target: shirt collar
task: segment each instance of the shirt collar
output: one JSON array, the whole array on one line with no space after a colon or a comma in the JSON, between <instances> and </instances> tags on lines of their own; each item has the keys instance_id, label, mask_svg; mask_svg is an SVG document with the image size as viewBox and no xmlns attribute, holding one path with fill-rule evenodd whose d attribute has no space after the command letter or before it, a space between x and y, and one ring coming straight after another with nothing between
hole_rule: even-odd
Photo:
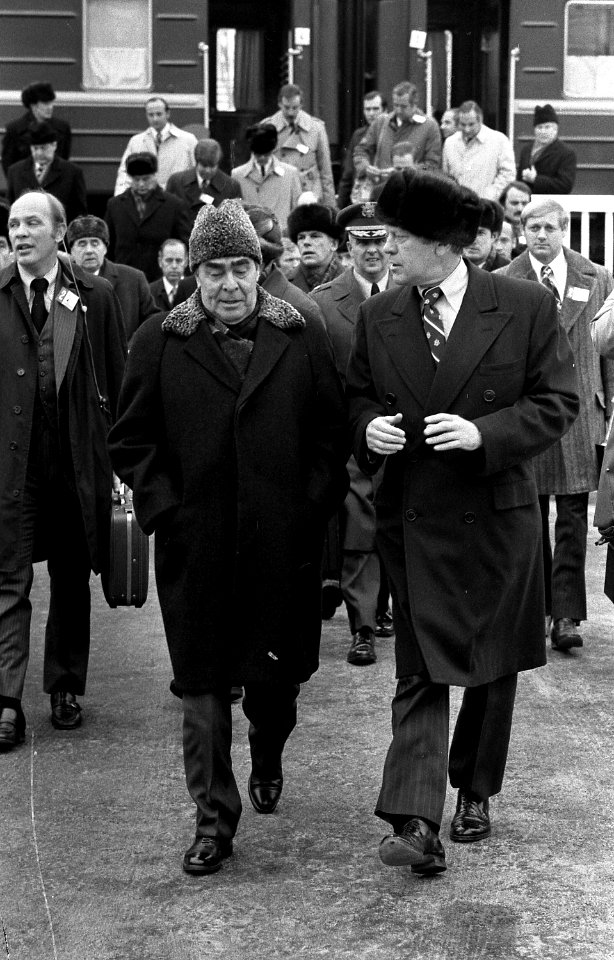
<instances>
[{"instance_id":1,"label":"shirt collar","mask_svg":"<svg viewBox=\"0 0 614 960\"><path fill-rule=\"evenodd\" d=\"M421 295L427 290L437 285L452 306L458 300L462 301L467 286L468 278L468 269L465 261L461 258L459 262L452 272L443 280L437 284L418 285L418 288Z\"/></svg>"},{"instance_id":2,"label":"shirt collar","mask_svg":"<svg viewBox=\"0 0 614 960\"><path fill-rule=\"evenodd\" d=\"M366 298L371 297L371 288L374 281L367 280L363 277L353 268L353 273L354 277ZM387 287L389 275L389 271L387 271L381 279L377 281L380 292L384 291Z\"/></svg>"},{"instance_id":3,"label":"shirt collar","mask_svg":"<svg viewBox=\"0 0 614 960\"><path fill-rule=\"evenodd\" d=\"M162 141L166 140L171 134L171 124L167 122L160 132ZM153 136L154 140L156 140L158 132L155 128L151 127L149 129Z\"/></svg>"},{"instance_id":4,"label":"shirt collar","mask_svg":"<svg viewBox=\"0 0 614 960\"><path fill-rule=\"evenodd\" d=\"M171 293L176 289L173 286L166 277L162 277L163 283L167 296Z\"/></svg>"},{"instance_id":5,"label":"shirt collar","mask_svg":"<svg viewBox=\"0 0 614 960\"><path fill-rule=\"evenodd\" d=\"M29 302L30 296L30 289L32 281L37 277L20 264L17 264L19 275L26 294L26 298ZM47 296L51 298L54 286L57 278L59 267L59 260L56 260L51 269L43 277L48 281Z\"/></svg>"},{"instance_id":6,"label":"shirt collar","mask_svg":"<svg viewBox=\"0 0 614 960\"><path fill-rule=\"evenodd\" d=\"M555 285L562 300L565 291L567 276L567 262L562 248L554 259L547 265L551 268ZM535 258L529 250L529 257L532 268L541 282L541 268L546 265Z\"/></svg>"}]
</instances>

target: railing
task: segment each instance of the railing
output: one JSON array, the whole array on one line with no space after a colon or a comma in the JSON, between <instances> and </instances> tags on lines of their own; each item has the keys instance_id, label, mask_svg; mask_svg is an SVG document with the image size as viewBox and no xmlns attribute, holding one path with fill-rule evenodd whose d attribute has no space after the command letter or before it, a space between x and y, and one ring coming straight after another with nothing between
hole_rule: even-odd
<instances>
[{"instance_id":1,"label":"railing","mask_svg":"<svg viewBox=\"0 0 614 960\"><path fill-rule=\"evenodd\" d=\"M614 263L614 197L609 195L535 195L534 200L552 199L561 205L571 216L565 243L589 259L605 265L612 271Z\"/></svg>"}]
</instances>

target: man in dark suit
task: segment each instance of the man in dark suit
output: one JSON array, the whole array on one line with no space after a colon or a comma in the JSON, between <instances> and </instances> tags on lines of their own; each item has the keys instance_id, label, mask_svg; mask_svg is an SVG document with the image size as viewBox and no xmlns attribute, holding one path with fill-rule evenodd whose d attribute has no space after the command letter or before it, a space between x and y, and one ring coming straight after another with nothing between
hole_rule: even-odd
<instances>
[{"instance_id":1,"label":"man in dark suit","mask_svg":"<svg viewBox=\"0 0 614 960\"><path fill-rule=\"evenodd\" d=\"M26 159L30 156L31 132L36 125L45 122L52 126L56 132L57 153L62 159L69 160L71 144L71 128L67 121L53 116L55 94L52 85L47 82L36 82L27 86L21 93L21 100L27 112L17 119L7 124L2 147L2 164L5 174L8 174L9 167L20 160Z\"/></svg>"},{"instance_id":2,"label":"man in dark suit","mask_svg":"<svg viewBox=\"0 0 614 960\"><path fill-rule=\"evenodd\" d=\"M108 200L105 218L109 231L109 253L113 261L141 269L150 283L161 275L158 259L159 248L163 241L170 238L178 239L187 244L191 228L190 216L185 203L159 186L156 176L157 162L156 156L147 152L129 156L125 166L131 178L131 186L122 193Z\"/></svg>"},{"instance_id":3,"label":"man in dark suit","mask_svg":"<svg viewBox=\"0 0 614 960\"><path fill-rule=\"evenodd\" d=\"M24 192L41 188L55 196L65 208L68 221L87 213L87 195L84 177L80 167L57 156L57 132L47 121L33 127L30 132L30 157L16 162L9 168L7 176L7 199L12 203Z\"/></svg>"},{"instance_id":4,"label":"man in dark suit","mask_svg":"<svg viewBox=\"0 0 614 960\"><path fill-rule=\"evenodd\" d=\"M577 159L574 150L558 138L559 125L557 113L549 103L543 106L536 106L534 112L534 141L522 147L517 175L519 180L528 184L533 194L568 194L572 192L576 177Z\"/></svg>"},{"instance_id":5,"label":"man in dark suit","mask_svg":"<svg viewBox=\"0 0 614 960\"><path fill-rule=\"evenodd\" d=\"M172 174L167 181L166 190L183 200L190 210L191 222L193 224L199 209L206 203L211 203L217 207L225 199L241 199L241 189L239 183L218 168L223 156L220 144L214 139L203 139L197 142L194 152L195 166L189 170Z\"/></svg>"},{"instance_id":6,"label":"man in dark suit","mask_svg":"<svg viewBox=\"0 0 614 960\"><path fill-rule=\"evenodd\" d=\"M347 464L350 481L350 489L340 513L340 521L343 555L340 585L347 611L352 638L347 656L349 664L362 666L375 663L377 658L375 647L380 581L380 563L375 544L375 513L373 505L373 480L361 471L352 455ZM348 248L354 264L335 279L315 288L311 295L323 312L329 336L333 345L338 372L344 382L359 305L368 298L388 288L390 281L389 261L384 249L387 238L386 227L376 215L374 201L349 205L337 215L337 225L346 231Z\"/></svg>"},{"instance_id":7,"label":"man in dark suit","mask_svg":"<svg viewBox=\"0 0 614 960\"><path fill-rule=\"evenodd\" d=\"M117 300L108 284L85 273L57 255L66 227L64 210L54 196L39 191L24 194L13 204L9 217L9 231L16 262L0 273L0 377L4 388L0 419L0 617L0 751L8 752L24 740L25 719L21 704L29 651L33 562L46 558L50 579L50 603L46 629L43 686L51 701L51 720L54 727L67 731L81 724L81 707L76 698L85 692L90 640L90 573L106 570L109 550L112 474L106 443L109 424L114 418L126 353L126 343Z\"/></svg>"},{"instance_id":8,"label":"man in dark suit","mask_svg":"<svg viewBox=\"0 0 614 960\"><path fill-rule=\"evenodd\" d=\"M102 277L110 282L119 301L127 339L129 342L139 325L149 317L159 312L144 274L140 270L121 264L115 264L106 257L109 240L108 228L103 219L93 216L79 217L69 224L66 240L71 257L76 264L89 274Z\"/></svg>"},{"instance_id":9,"label":"man in dark suit","mask_svg":"<svg viewBox=\"0 0 614 960\"><path fill-rule=\"evenodd\" d=\"M158 260L162 275L159 279L150 284L150 290L159 310L170 312L176 302L181 302L188 297L178 298L178 288L184 276L188 263L187 249L184 243L178 240L171 239L164 241L160 248Z\"/></svg>"},{"instance_id":10,"label":"man in dark suit","mask_svg":"<svg viewBox=\"0 0 614 960\"><path fill-rule=\"evenodd\" d=\"M378 212L389 224L387 250L396 287L362 303L359 311L346 385L356 461L370 475L386 464L376 499L378 545L390 580L396 636L397 691L393 703L393 733L375 813L394 827L380 844L380 857L387 865L411 865L414 872L425 875L445 870L445 853L438 835L445 801L447 772L459 794L449 836L460 843L481 840L490 835L489 798L501 790L509 741L518 672L546 663L543 623L544 602L539 509L531 460L567 430L579 410L572 352L548 291L474 268L460 257L477 232L481 210L477 194L435 173L414 169L392 174L378 199ZM466 687L448 759L449 685Z\"/></svg>"},{"instance_id":11,"label":"man in dark suit","mask_svg":"<svg viewBox=\"0 0 614 960\"><path fill-rule=\"evenodd\" d=\"M533 461L541 508L546 594L546 628L555 649L566 651L584 644L577 626L587 618L585 571L589 493L598 488L599 468L596 446L604 440L607 420L611 416L614 391L614 363L597 355L591 339L591 321L612 290L614 282L610 271L563 246L570 217L557 201L537 198L524 207L521 218L528 249L501 272L507 276L539 282L552 292L557 302L559 319L571 342L578 374L581 404L580 413L571 429ZM551 495L555 497L556 515L554 552L550 543L549 516Z\"/></svg>"}]
</instances>

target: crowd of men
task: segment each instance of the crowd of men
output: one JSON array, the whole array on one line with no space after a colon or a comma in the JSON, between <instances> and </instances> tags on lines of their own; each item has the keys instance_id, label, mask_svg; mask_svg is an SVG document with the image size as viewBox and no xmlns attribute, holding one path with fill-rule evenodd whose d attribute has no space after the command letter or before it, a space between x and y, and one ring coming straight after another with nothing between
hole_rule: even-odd
<instances>
[{"instance_id":1,"label":"crowd of men","mask_svg":"<svg viewBox=\"0 0 614 960\"><path fill-rule=\"evenodd\" d=\"M26 738L22 699L29 652L33 562L46 558L51 582L43 681L54 727L67 732L82 724L89 649L90 573L108 574L111 494L118 477L133 489L137 520L146 534L155 533L157 587L173 670L172 691L182 699L185 779L196 808L196 837L182 860L186 873L213 874L231 854L242 805L231 762L231 702L240 699L249 723L251 804L263 815L275 811L283 790L282 750L297 721L299 687L317 670L322 618L345 602L349 629L347 663L364 667L376 662L379 638L395 637L398 687L393 704L393 733L375 813L393 828L380 845L381 860L425 876L447 868L440 832L447 776L459 795L449 834L453 842L479 842L490 835L489 799L502 789L518 672L544 665L547 639L563 655L584 644L580 626L587 618L585 575L589 492L596 490L614 393L613 274L564 246L569 217L550 195L573 189L576 156L558 137L558 120L551 105L535 108L535 139L516 160L507 136L484 125L481 107L469 100L437 121L419 109L415 85L404 81L393 88L389 113L379 92L364 95L364 121L349 143L336 197L325 125L304 110L299 87L282 86L277 112L245 131L251 159L225 174L221 145L175 127L163 97L146 101L147 129L128 141L104 218L88 214L84 175L70 160L71 127L54 117L51 85L34 83L22 93L26 115L7 127L3 147L8 205L0 205L0 441L0 751L10 752ZM602 478L598 516L604 544L614 538L610 488ZM449 685L466 687L448 756ZM322 591L323 557L336 594L331 606ZM550 540L549 513L553 496L556 510L554 545Z\"/></svg>"}]
</instances>

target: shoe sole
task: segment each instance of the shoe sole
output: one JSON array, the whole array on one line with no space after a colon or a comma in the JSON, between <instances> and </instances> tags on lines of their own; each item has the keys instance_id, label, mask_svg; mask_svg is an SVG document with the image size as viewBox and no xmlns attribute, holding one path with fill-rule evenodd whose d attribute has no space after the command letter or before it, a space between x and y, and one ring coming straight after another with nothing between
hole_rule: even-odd
<instances>
[{"instance_id":1,"label":"shoe sole","mask_svg":"<svg viewBox=\"0 0 614 960\"><path fill-rule=\"evenodd\" d=\"M12 742L4 741L0 741L0 753L7 753L16 747L24 743L25 738L21 738L16 740Z\"/></svg>"},{"instance_id":2,"label":"shoe sole","mask_svg":"<svg viewBox=\"0 0 614 960\"><path fill-rule=\"evenodd\" d=\"M379 848L379 855L382 862L388 866L411 866L412 872L423 875L446 871L445 857L430 854L426 855L422 854L401 838L392 836L383 840Z\"/></svg>"},{"instance_id":3,"label":"shoe sole","mask_svg":"<svg viewBox=\"0 0 614 960\"><path fill-rule=\"evenodd\" d=\"M561 651L565 651L574 648L579 648L583 647L583 642L582 638L578 636L579 637L572 637L559 641L551 640L552 649Z\"/></svg>"},{"instance_id":4,"label":"shoe sole","mask_svg":"<svg viewBox=\"0 0 614 960\"><path fill-rule=\"evenodd\" d=\"M346 659L349 664L358 666L362 666L371 665L377 662L377 657L353 658L347 657Z\"/></svg>"}]
</instances>

